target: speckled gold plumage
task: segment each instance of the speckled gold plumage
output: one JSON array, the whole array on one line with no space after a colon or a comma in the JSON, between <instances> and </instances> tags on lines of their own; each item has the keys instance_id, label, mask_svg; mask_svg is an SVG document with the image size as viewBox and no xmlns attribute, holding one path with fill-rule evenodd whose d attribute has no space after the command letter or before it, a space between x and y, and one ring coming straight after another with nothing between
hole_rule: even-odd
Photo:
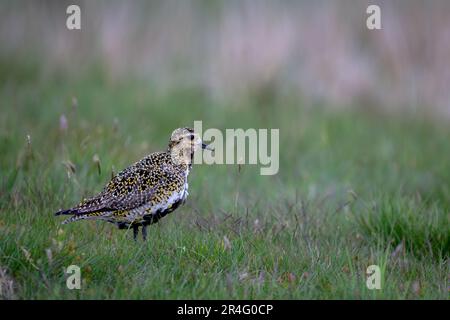
<instances>
[{"instance_id":1,"label":"speckled gold plumage","mask_svg":"<svg viewBox=\"0 0 450 320\"><path fill-rule=\"evenodd\" d=\"M132 227L136 238L139 226L143 226L143 236L146 237L146 226L156 222L161 218L174 210L186 200L188 188L187 178L191 167L192 153L202 145L201 141L191 128L179 128L172 133L168 149L164 152L156 152L149 155L117 174L112 179L98 195L83 201L78 205L70 209L57 212L56 215L73 215L68 219L64 220L63 224L79 220L90 219L98 219L114 223L121 229Z\"/></svg>"}]
</instances>

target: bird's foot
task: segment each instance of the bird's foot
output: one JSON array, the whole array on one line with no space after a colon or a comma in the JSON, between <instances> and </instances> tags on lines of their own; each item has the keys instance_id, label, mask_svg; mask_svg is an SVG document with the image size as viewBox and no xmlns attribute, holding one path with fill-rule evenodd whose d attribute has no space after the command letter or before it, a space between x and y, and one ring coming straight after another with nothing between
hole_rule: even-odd
<instances>
[{"instance_id":1,"label":"bird's foot","mask_svg":"<svg viewBox=\"0 0 450 320\"><path fill-rule=\"evenodd\" d=\"M137 237L139 232L138 226L133 226L133 235L134 241L137 241Z\"/></svg>"}]
</instances>

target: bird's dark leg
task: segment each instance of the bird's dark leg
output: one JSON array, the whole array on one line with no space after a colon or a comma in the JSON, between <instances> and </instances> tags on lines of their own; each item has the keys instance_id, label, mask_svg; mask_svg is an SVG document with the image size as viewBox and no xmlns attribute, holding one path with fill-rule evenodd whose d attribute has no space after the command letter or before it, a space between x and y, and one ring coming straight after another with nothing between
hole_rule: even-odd
<instances>
[{"instance_id":1,"label":"bird's dark leg","mask_svg":"<svg viewBox=\"0 0 450 320\"><path fill-rule=\"evenodd\" d=\"M148 226L144 225L142 227L142 236L144 241L146 241L147 237L147 227Z\"/></svg>"},{"instance_id":2,"label":"bird's dark leg","mask_svg":"<svg viewBox=\"0 0 450 320\"><path fill-rule=\"evenodd\" d=\"M137 240L137 238L139 230L137 225L133 226L133 237L136 242Z\"/></svg>"}]
</instances>

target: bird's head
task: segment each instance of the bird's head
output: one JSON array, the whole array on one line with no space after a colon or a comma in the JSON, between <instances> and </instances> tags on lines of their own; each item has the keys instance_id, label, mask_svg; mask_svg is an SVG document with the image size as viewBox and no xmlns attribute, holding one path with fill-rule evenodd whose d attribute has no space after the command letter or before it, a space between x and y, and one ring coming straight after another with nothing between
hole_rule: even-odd
<instances>
[{"instance_id":1,"label":"bird's head","mask_svg":"<svg viewBox=\"0 0 450 320\"><path fill-rule=\"evenodd\" d=\"M170 138L169 145L169 151L172 155L172 159L178 162L187 163L191 164L193 155L197 150L202 149L213 151L213 149L204 143L202 141L199 135L191 128L179 128L173 131Z\"/></svg>"}]
</instances>

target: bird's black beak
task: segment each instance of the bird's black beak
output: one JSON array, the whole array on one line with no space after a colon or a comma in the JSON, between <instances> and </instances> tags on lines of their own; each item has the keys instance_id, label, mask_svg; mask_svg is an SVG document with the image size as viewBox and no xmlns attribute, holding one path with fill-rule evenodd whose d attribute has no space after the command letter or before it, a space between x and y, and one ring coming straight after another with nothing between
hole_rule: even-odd
<instances>
[{"instance_id":1,"label":"bird's black beak","mask_svg":"<svg viewBox=\"0 0 450 320\"><path fill-rule=\"evenodd\" d=\"M213 148L208 145L204 143L202 143L202 149L211 150L209 151L214 151L214 148Z\"/></svg>"}]
</instances>

